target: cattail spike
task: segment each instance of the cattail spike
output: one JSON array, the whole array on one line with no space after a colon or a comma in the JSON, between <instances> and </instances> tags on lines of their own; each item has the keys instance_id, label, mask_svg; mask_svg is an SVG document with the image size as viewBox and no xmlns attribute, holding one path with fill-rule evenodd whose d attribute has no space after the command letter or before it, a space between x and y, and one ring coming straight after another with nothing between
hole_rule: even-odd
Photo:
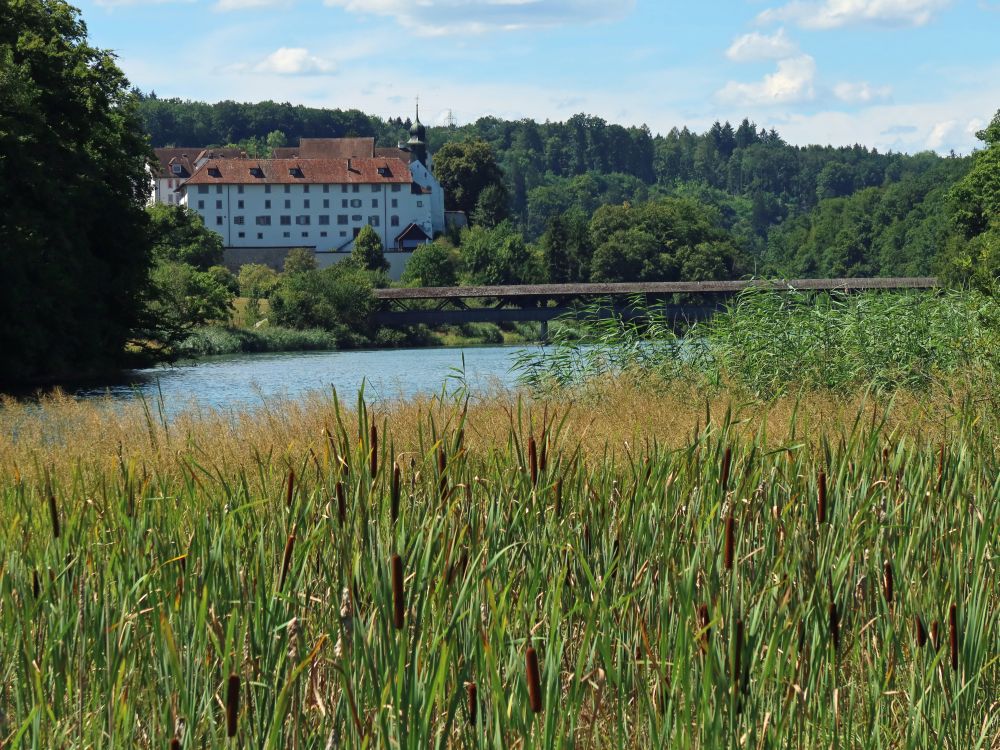
<instances>
[{"instance_id":1,"label":"cattail spike","mask_svg":"<svg viewBox=\"0 0 1000 750\"><path fill-rule=\"evenodd\" d=\"M727 571L732 570L734 559L734 548L735 544L734 533L734 517L731 512L726 518L725 529L724 554L724 566Z\"/></svg>"},{"instance_id":2,"label":"cattail spike","mask_svg":"<svg viewBox=\"0 0 1000 750\"><path fill-rule=\"evenodd\" d=\"M52 527L53 538L57 539L61 537L61 530L56 500L54 492L50 490L48 497L48 504Z\"/></svg>"},{"instance_id":3,"label":"cattail spike","mask_svg":"<svg viewBox=\"0 0 1000 750\"><path fill-rule=\"evenodd\" d=\"M536 486L538 478L538 465L537 448L534 436L530 434L528 444L529 472L532 486Z\"/></svg>"},{"instance_id":4,"label":"cattail spike","mask_svg":"<svg viewBox=\"0 0 1000 750\"><path fill-rule=\"evenodd\" d=\"M529 646L526 652L526 675L528 687L530 707L533 713L537 714L541 713L543 709L539 667L537 654L534 648Z\"/></svg>"},{"instance_id":5,"label":"cattail spike","mask_svg":"<svg viewBox=\"0 0 1000 750\"><path fill-rule=\"evenodd\" d=\"M181 750L181 743L178 738L174 737L170 742L170 750Z\"/></svg>"},{"instance_id":6,"label":"cattail spike","mask_svg":"<svg viewBox=\"0 0 1000 750\"><path fill-rule=\"evenodd\" d=\"M278 590L282 592L291 564L296 537L294 526L291 534L288 536L284 550L283 558Z\"/></svg>"},{"instance_id":7,"label":"cattail spike","mask_svg":"<svg viewBox=\"0 0 1000 750\"><path fill-rule=\"evenodd\" d=\"M723 495L725 495L727 491L731 465L731 448L727 446L724 451L720 477L720 488Z\"/></svg>"},{"instance_id":8,"label":"cattail spike","mask_svg":"<svg viewBox=\"0 0 1000 750\"><path fill-rule=\"evenodd\" d=\"M32 586L33 598L37 600L40 595L40 585L39 578L37 570L32 570Z\"/></svg>"},{"instance_id":9,"label":"cattail spike","mask_svg":"<svg viewBox=\"0 0 1000 750\"><path fill-rule=\"evenodd\" d=\"M473 683L469 683L466 685L467 695L467 701L469 720L470 725L475 726L477 722L478 702L478 697L477 686Z\"/></svg>"},{"instance_id":10,"label":"cattail spike","mask_svg":"<svg viewBox=\"0 0 1000 750\"><path fill-rule=\"evenodd\" d=\"M240 679L236 674L231 674L228 679L226 695L226 705L227 737L232 738L236 736L238 726L238 719L240 708Z\"/></svg>"},{"instance_id":11,"label":"cattail spike","mask_svg":"<svg viewBox=\"0 0 1000 750\"><path fill-rule=\"evenodd\" d=\"M892 563L887 560L884 564L883 582L884 584L884 594L887 604L892 605L894 597L894 577Z\"/></svg>"},{"instance_id":12,"label":"cattail spike","mask_svg":"<svg viewBox=\"0 0 1000 750\"><path fill-rule=\"evenodd\" d=\"M835 602L831 602L829 606L829 627L832 644L835 652L839 652L840 646L840 618L837 606Z\"/></svg>"},{"instance_id":13,"label":"cattail spike","mask_svg":"<svg viewBox=\"0 0 1000 750\"><path fill-rule=\"evenodd\" d=\"M926 629L920 617L916 615L915 620L915 633L917 644L919 648L923 648L927 645L928 635Z\"/></svg>"},{"instance_id":14,"label":"cattail spike","mask_svg":"<svg viewBox=\"0 0 1000 750\"><path fill-rule=\"evenodd\" d=\"M563 480L559 478L556 482L553 490L554 494L554 513L557 519L561 516Z\"/></svg>"},{"instance_id":15,"label":"cattail spike","mask_svg":"<svg viewBox=\"0 0 1000 750\"><path fill-rule=\"evenodd\" d=\"M398 518L400 497L400 469L398 464L394 464L393 469L391 492L391 499L390 512L392 522L395 523Z\"/></svg>"},{"instance_id":16,"label":"cattail spike","mask_svg":"<svg viewBox=\"0 0 1000 750\"><path fill-rule=\"evenodd\" d=\"M700 604L698 610L698 623L701 634L701 642L702 650L705 654L708 651L711 633L710 622L710 616L709 609L707 604Z\"/></svg>"},{"instance_id":17,"label":"cattail spike","mask_svg":"<svg viewBox=\"0 0 1000 750\"><path fill-rule=\"evenodd\" d=\"M343 482L337 482L336 487L336 497L338 508L338 517L341 528L345 525L346 519L346 505L345 488Z\"/></svg>"},{"instance_id":18,"label":"cattail spike","mask_svg":"<svg viewBox=\"0 0 1000 750\"><path fill-rule=\"evenodd\" d=\"M547 471L548 453L547 449L548 445L548 438L547 429L543 429L540 440L540 445L539 468L543 474Z\"/></svg>"},{"instance_id":19,"label":"cattail spike","mask_svg":"<svg viewBox=\"0 0 1000 750\"><path fill-rule=\"evenodd\" d=\"M824 471L820 471L818 478L818 496L817 515L818 523L822 524L826 522L827 514L827 490L826 475Z\"/></svg>"},{"instance_id":20,"label":"cattail spike","mask_svg":"<svg viewBox=\"0 0 1000 750\"><path fill-rule=\"evenodd\" d=\"M957 605L952 603L949 610L949 632L950 654L952 669L958 671L958 659L959 655L958 642Z\"/></svg>"},{"instance_id":21,"label":"cattail spike","mask_svg":"<svg viewBox=\"0 0 1000 750\"><path fill-rule=\"evenodd\" d=\"M938 651L940 647L940 627L938 621L934 620L931 625L931 636L930 640L934 650Z\"/></svg>"},{"instance_id":22,"label":"cattail spike","mask_svg":"<svg viewBox=\"0 0 1000 750\"><path fill-rule=\"evenodd\" d=\"M402 629L404 624L404 614L405 604L403 584L403 569L401 557L397 554L393 554L390 561L391 573L391 579L393 602L393 623L396 630Z\"/></svg>"}]
</instances>

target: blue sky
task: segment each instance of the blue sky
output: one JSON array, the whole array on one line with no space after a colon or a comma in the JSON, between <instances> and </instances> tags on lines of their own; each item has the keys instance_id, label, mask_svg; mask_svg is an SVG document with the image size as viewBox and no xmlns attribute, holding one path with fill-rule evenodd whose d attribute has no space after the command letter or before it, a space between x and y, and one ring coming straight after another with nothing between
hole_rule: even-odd
<instances>
[{"instance_id":1,"label":"blue sky","mask_svg":"<svg viewBox=\"0 0 1000 750\"><path fill-rule=\"evenodd\" d=\"M882 150L968 152L978 144L974 135L1000 108L1000 0L724 0L682 3L671 0L199 0L78 0L94 43L115 50L128 77L143 90L204 101L273 99L316 106L355 108L383 116L410 115L418 94L425 122L443 122L449 110L461 124L485 115L560 120L582 111L624 124L647 124L655 133L685 125L702 131L715 120L751 118L760 125L775 127L792 143L866 144Z\"/></svg>"}]
</instances>

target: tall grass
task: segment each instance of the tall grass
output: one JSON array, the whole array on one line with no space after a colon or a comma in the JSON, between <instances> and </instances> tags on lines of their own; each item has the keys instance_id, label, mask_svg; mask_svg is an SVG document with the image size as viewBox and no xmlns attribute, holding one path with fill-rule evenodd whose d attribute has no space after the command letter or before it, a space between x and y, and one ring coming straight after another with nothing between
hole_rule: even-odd
<instances>
[{"instance_id":1,"label":"tall grass","mask_svg":"<svg viewBox=\"0 0 1000 750\"><path fill-rule=\"evenodd\" d=\"M785 411L783 431L700 403L689 430L676 434L656 429L624 442L587 443L583 427L599 417L585 407L510 401L497 412L460 396L403 407L278 407L240 421L209 415L114 433L110 427L128 413L107 413L114 449L82 450L92 413L58 401L0 418L8 442L0 456L0 742L8 748L440 747L723 747L992 748L1000 745L1000 574L998 560L1000 477L996 419L970 399L959 403L942 431L905 430L881 408L827 423L807 420L808 405ZM941 622L937 648L922 647L913 623ZM67 429L61 442L38 442L48 418ZM826 484L825 523L816 523L820 475ZM648 393L634 408L657 409ZM50 509L56 507L61 532L54 534ZM22 429L11 443L10 418Z\"/></svg>"},{"instance_id":2,"label":"tall grass","mask_svg":"<svg viewBox=\"0 0 1000 750\"><path fill-rule=\"evenodd\" d=\"M805 293L750 289L736 296L720 314L689 326L681 338L674 323L653 307L644 310L643 318L626 320L598 304L585 312L581 322L555 335L553 348L525 351L518 361L522 382L537 388L548 385L575 386L607 373L651 373L665 380L696 378L708 383L738 386L754 396L767 398L801 388L823 388L844 392L865 388L883 392L901 389L922 389L960 373L997 384L1000 371L1000 298L972 291L876 292L845 295ZM632 305L643 310L640 300Z\"/></svg>"}]
</instances>

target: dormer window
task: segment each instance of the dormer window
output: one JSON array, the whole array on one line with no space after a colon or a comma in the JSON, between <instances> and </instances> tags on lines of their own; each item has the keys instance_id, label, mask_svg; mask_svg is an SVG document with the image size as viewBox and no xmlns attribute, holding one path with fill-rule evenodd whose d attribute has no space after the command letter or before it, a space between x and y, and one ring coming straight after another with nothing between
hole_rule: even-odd
<instances>
[{"instance_id":1,"label":"dormer window","mask_svg":"<svg viewBox=\"0 0 1000 750\"><path fill-rule=\"evenodd\" d=\"M289 170L289 175L293 177L300 178L304 176L300 167L290 167Z\"/></svg>"},{"instance_id":2,"label":"dormer window","mask_svg":"<svg viewBox=\"0 0 1000 750\"><path fill-rule=\"evenodd\" d=\"M174 175L179 175L182 173L182 166L179 164L173 164L171 168Z\"/></svg>"},{"instance_id":3,"label":"dormer window","mask_svg":"<svg viewBox=\"0 0 1000 750\"><path fill-rule=\"evenodd\" d=\"M249 171L251 176L257 178L263 178L264 174L262 169L258 166L256 167L251 167Z\"/></svg>"},{"instance_id":4,"label":"dormer window","mask_svg":"<svg viewBox=\"0 0 1000 750\"><path fill-rule=\"evenodd\" d=\"M384 166L378 168L378 174L382 177L386 177L390 176L390 171L388 167Z\"/></svg>"},{"instance_id":5,"label":"dormer window","mask_svg":"<svg viewBox=\"0 0 1000 750\"><path fill-rule=\"evenodd\" d=\"M208 172L209 176L214 177L212 178L217 178L221 177L221 170L217 167L209 167Z\"/></svg>"}]
</instances>

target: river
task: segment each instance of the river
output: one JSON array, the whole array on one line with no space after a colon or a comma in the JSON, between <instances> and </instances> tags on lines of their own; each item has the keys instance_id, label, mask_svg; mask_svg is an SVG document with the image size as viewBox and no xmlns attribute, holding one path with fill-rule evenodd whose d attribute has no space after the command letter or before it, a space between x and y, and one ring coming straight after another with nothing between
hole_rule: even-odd
<instances>
[{"instance_id":1,"label":"river","mask_svg":"<svg viewBox=\"0 0 1000 750\"><path fill-rule=\"evenodd\" d=\"M294 398L311 391L328 391L334 387L342 398L353 402L363 382L367 400L402 398L441 392L442 387L457 388L460 377L472 392L514 385L516 376L510 371L514 356L523 346L486 346L482 347L398 349L325 352L303 352L223 356L128 372L121 380L71 389L78 398L112 397L117 400L131 400L141 397L153 401L161 397L169 409L192 405L220 409L251 406L273 398Z\"/></svg>"}]
</instances>

